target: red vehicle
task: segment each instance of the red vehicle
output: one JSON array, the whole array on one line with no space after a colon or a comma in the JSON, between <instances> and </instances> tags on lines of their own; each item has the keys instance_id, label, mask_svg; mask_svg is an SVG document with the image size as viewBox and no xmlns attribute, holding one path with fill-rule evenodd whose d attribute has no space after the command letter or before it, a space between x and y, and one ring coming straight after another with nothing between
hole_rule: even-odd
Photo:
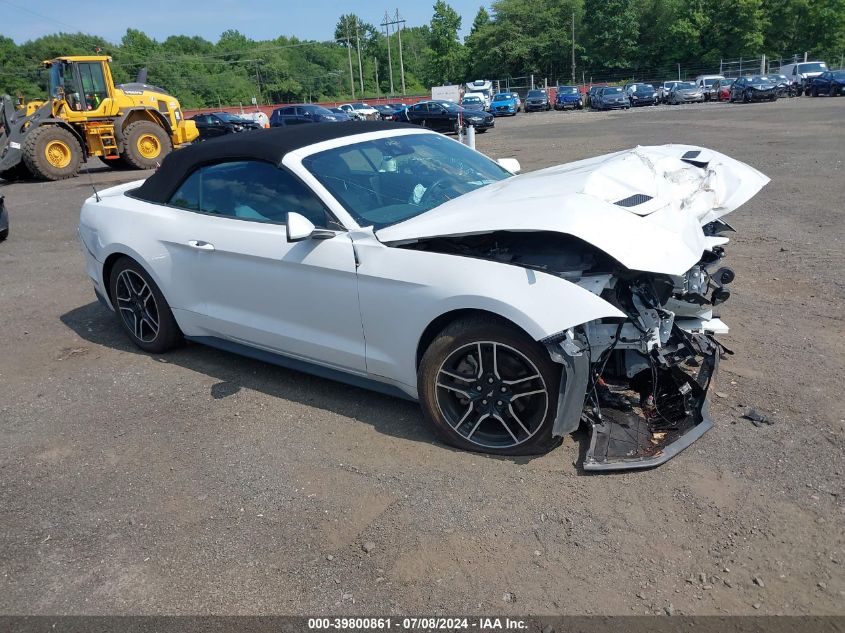
<instances>
[{"instance_id":1,"label":"red vehicle","mask_svg":"<svg viewBox=\"0 0 845 633\"><path fill-rule=\"evenodd\" d=\"M735 80L736 79L723 79L715 81L713 88L715 92L716 98L719 101L729 101L730 95L731 87Z\"/></svg>"}]
</instances>

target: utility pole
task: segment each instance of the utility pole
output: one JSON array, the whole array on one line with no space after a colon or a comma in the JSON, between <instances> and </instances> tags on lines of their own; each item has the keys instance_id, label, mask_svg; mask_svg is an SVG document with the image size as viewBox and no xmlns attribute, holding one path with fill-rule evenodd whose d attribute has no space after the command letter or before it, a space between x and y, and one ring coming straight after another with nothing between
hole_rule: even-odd
<instances>
[{"instance_id":1,"label":"utility pole","mask_svg":"<svg viewBox=\"0 0 845 633\"><path fill-rule=\"evenodd\" d=\"M364 80L363 76L361 56L360 41L360 35L359 24L357 21L357 15L355 20L356 41L358 60L359 69L360 87L363 99L364 89Z\"/></svg>"},{"instance_id":2,"label":"utility pole","mask_svg":"<svg viewBox=\"0 0 845 633\"><path fill-rule=\"evenodd\" d=\"M376 86L376 93L377 99L380 98L380 90L378 72L378 60L375 56L374 59L375 82Z\"/></svg>"},{"instance_id":3,"label":"utility pole","mask_svg":"<svg viewBox=\"0 0 845 633\"><path fill-rule=\"evenodd\" d=\"M259 104L262 100L260 71L258 63L259 60L256 60L256 76L258 91L258 98Z\"/></svg>"},{"instance_id":4,"label":"utility pole","mask_svg":"<svg viewBox=\"0 0 845 633\"><path fill-rule=\"evenodd\" d=\"M397 32L399 52L400 70L402 93L403 97L406 92L404 69L402 44L401 37L401 31L405 21L401 19L397 7L395 21L397 25Z\"/></svg>"},{"instance_id":5,"label":"utility pole","mask_svg":"<svg viewBox=\"0 0 845 633\"><path fill-rule=\"evenodd\" d=\"M573 10L572 15L572 48L571 53L572 61L571 59L572 73L572 83L574 86L576 79L575 74L576 70L575 55L575 14Z\"/></svg>"},{"instance_id":6,"label":"utility pole","mask_svg":"<svg viewBox=\"0 0 845 633\"><path fill-rule=\"evenodd\" d=\"M393 70L392 65L390 41L390 25L393 24L388 15L387 11L385 11L384 21L382 24L385 28L387 44L388 60L390 84L390 95L394 95Z\"/></svg>"},{"instance_id":7,"label":"utility pole","mask_svg":"<svg viewBox=\"0 0 845 633\"><path fill-rule=\"evenodd\" d=\"M677 63L678 73L678 81L681 81L681 72L680 63Z\"/></svg>"},{"instance_id":8,"label":"utility pole","mask_svg":"<svg viewBox=\"0 0 845 633\"><path fill-rule=\"evenodd\" d=\"M350 79L351 90L352 96L352 100L355 101L355 85L353 71L350 40L349 27L348 21L347 20L346 29L346 40L347 46L349 67Z\"/></svg>"}]
</instances>

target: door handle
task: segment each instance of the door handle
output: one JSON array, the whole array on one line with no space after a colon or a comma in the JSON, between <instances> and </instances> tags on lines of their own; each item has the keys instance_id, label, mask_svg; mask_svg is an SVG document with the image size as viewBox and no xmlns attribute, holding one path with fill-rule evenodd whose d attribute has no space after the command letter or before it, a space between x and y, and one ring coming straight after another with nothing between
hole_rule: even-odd
<instances>
[{"instance_id":1,"label":"door handle","mask_svg":"<svg viewBox=\"0 0 845 633\"><path fill-rule=\"evenodd\" d=\"M188 246L199 250L214 251L215 249L214 245L204 241L200 240L191 240L187 242Z\"/></svg>"}]
</instances>

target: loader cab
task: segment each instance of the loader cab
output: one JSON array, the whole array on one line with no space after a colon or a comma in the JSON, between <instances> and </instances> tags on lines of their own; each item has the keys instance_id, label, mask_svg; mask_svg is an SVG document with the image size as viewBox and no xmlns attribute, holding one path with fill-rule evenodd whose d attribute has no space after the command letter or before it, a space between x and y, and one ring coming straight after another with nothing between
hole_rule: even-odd
<instances>
[{"instance_id":1,"label":"loader cab","mask_svg":"<svg viewBox=\"0 0 845 633\"><path fill-rule=\"evenodd\" d=\"M67 105L69 119L73 119L77 112L81 118L106 114L107 106L112 96L112 77L107 65L109 57L93 56L89 57L64 57L43 62L48 67L50 79L49 84L50 96L55 99L63 100Z\"/></svg>"}]
</instances>

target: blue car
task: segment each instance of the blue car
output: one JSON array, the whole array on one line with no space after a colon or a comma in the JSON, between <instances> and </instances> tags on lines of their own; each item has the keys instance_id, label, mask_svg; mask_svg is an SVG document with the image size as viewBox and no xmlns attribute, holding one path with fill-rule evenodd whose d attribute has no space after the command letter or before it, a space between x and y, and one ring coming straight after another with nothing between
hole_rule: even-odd
<instances>
[{"instance_id":1,"label":"blue car","mask_svg":"<svg viewBox=\"0 0 845 633\"><path fill-rule=\"evenodd\" d=\"M517 113L519 108L517 100L513 93L498 93L493 96L490 108L490 112L495 116L515 116Z\"/></svg>"},{"instance_id":2,"label":"blue car","mask_svg":"<svg viewBox=\"0 0 845 633\"><path fill-rule=\"evenodd\" d=\"M556 94L554 106L554 110L564 110L568 107L575 109L583 109L584 102L578 86L558 86L556 90Z\"/></svg>"}]
</instances>

